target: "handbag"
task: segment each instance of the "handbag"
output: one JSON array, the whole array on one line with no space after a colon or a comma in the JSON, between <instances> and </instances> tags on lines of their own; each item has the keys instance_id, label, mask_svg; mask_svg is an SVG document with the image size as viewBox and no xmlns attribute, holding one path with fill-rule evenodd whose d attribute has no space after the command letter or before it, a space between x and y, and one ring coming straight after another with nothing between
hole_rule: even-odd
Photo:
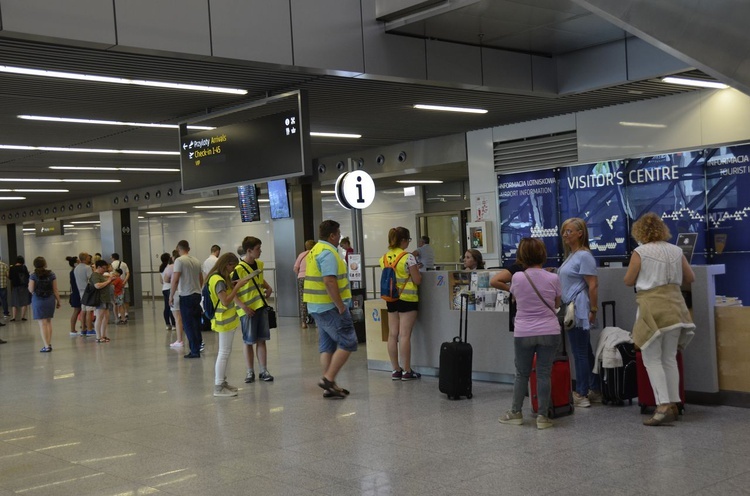
<instances>
[{"instance_id":1,"label":"handbag","mask_svg":"<svg viewBox=\"0 0 750 496\"><path fill-rule=\"evenodd\" d=\"M562 324L565 330L569 330L573 328L575 323L575 304L574 300L569 303L563 307L564 311L562 320Z\"/></svg>"},{"instance_id":2,"label":"handbag","mask_svg":"<svg viewBox=\"0 0 750 496\"><path fill-rule=\"evenodd\" d=\"M277 328L277 318L275 310L266 302L265 298L254 277L252 279L254 285L260 296L267 314L268 318L269 325L269 329Z\"/></svg>"},{"instance_id":3,"label":"handbag","mask_svg":"<svg viewBox=\"0 0 750 496\"><path fill-rule=\"evenodd\" d=\"M99 307L101 304L101 299L100 290L95 287L91 282L88 282L86 287L81 298L81 304L85 306L92 307Z\"/></svg>"}]
</instances>

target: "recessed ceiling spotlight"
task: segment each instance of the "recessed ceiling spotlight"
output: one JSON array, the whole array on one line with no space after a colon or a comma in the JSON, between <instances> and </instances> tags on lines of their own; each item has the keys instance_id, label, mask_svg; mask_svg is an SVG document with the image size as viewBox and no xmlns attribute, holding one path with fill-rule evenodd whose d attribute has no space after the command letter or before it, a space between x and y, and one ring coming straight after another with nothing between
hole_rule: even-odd
<instances>
[{"instance_id":1,"label":"recessed ceiling spotlight","mask_svg":"<svg viewBox=\"0 0 750 496\"><path fill-rule=\"evenodd\" d=\"M428 110L443 111L454 112L467 113L484 114L488 113L488 110L484 109L445 106L422 104L416 104L412 107L416 109Z\"/></svg>"},{"instance_id":2,"label":"recessed ceiling spotlight","mask_svg":"<svg viewBox=\"0 0 750 496\"><path fill-rule=\"evenodd\" d=\"M105 125L122 126L160 128L175 129L179 129L179 124L146 123L119 121L74 118L64 117L25 115L16 116L21 119L28 120L67 123ZM187 125L187 129L196 130L212 130L216 127Z\"/></svg>"},{"instance_id":3,"label":"recessed ceiling spotlight","mask_svg":"<svg viewBox=\"0 0 750 496\"><path fill-rule=\"evenodd\" d=\"M725 89L730 87L723 83L711 81L705 81L687 78L675 77L665 77L660 80L665 83L696 87L719 89Z\"/></svg>"},{"instance_id":4,"label":"recessed ceiling spotlight","mask_svg":"<svg viewBox=\"0 0 750 496\"><path fill-rule=\"evenodd\" d=\"M185 90L222 93L244 95L248 93L247 90L221 87L175 83L133 79L72 73L57 71L52 71L0 65L0 72L23 75L88 81L152 87Z\"/></svg>"}]
</instances>

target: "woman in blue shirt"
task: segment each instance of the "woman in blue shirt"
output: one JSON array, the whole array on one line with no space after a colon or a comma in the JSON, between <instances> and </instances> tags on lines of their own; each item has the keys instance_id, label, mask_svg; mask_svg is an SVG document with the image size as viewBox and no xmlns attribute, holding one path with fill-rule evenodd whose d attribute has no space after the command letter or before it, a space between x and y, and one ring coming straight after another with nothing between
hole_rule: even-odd
<instances>
[{"instance_id":1,"label":"woman in blue shirt","mask_svg":"<svg viewBox=\"0 0 750 496\"><path fill-rule=\"evenodd\" d=\"M581 218L570 218L564 222L560 231L563 242L565 259L558 271L562 287L562 305L567 306L571 301L575 301L575 320L572 328L568 332L573 357L575 365L576 389L573 393L575 407L589 407L592 402L601 402L601 397L598 376L592 372L594 360L590 339L590 329L595 326L598 300L598 282L596 262L589 248L589 237L586 224Z\"/></svg>"}]
</instances>

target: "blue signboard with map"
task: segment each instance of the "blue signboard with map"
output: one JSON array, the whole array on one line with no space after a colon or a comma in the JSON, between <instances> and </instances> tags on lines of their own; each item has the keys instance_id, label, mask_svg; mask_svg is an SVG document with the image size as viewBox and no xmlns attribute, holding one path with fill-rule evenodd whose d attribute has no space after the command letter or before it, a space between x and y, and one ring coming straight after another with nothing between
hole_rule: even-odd
<instances>
[{"instance_id":1,"label":"blue signboard with map","mask_svg":"<svg viewBox=\"0 0 750 496\"><path fill-rule=\"evenodd\" d=\"M559 217L557 197L556 175L553 170L541 170L532 172L504 175L498 175L498 187L500 218L501 246L501 263L506 266L515 262L517 245L523 237L533 237L542 239L546 247L548 258L556 260L560 247L558 221Z\"/></svg>"},{"instance_id":2,"label":"blue signboard with map","mask_svg":"<svg viewBox=\"0 0 750 496\"><path fill-rule=\"evenodd\" d=\"M625 261L628 248L628 239L629 225L625 210L624 186L625 182L624 174L625 170L624 161L608 161L561 168L559 187L561 222L572 217L579 217L586 222L589 232L589 243L592 254L598 258Z\"/></svg>"}]
</instances>

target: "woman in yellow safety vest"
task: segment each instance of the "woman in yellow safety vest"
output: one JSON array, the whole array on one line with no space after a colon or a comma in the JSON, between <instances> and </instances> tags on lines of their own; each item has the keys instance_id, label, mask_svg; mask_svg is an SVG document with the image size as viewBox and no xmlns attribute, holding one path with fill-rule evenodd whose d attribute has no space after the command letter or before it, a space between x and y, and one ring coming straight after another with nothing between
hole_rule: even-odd
<instances>
[{"instance_id":1,"label":"woman in yellow safety vest","mask_svg":"<svg viewBox=\"0 0 750 496\"><path fill-rule=\"evenodd\" d=\"M231 352L235 330L239 325L239 319L234 299L239 289L249 280L249 276L238 280L233 286L230 277L238 262L237 256L232 253L226 253L217 260L215 265L208 274L206 282L211 300L211 304L215 310L211 323L212 330L218 333L219 339L219 348L215 368L215 377L214 396L237 396L237 388L229 385L226 380L226 374L229 356ZM209 301L203 304L208 305Z\"/></svg>"},{"instance_id":2,"label":"woman in yellow safety vest","mask_svg":"<svg viewBox=\"0 0 750 496\"><path fill-rule=\"evenodd\" d=\"M387 262L389 266L395 265L397 285L399 292L399 300L394 302L387 302L389 333L387 347L392 366L392 380L408 381L421 378L421 374L411 369L411 348L410 343L411 333L417 317L418 301L418 286L421 282L421 276L416 258L412 254L405 251L411 241L409 230L403 227L391 228L388 236L389 250L380 260L380 265L383 269ZM399 364L399 354L404 363L403 369Z\"/></svg>"}]
</instances>

